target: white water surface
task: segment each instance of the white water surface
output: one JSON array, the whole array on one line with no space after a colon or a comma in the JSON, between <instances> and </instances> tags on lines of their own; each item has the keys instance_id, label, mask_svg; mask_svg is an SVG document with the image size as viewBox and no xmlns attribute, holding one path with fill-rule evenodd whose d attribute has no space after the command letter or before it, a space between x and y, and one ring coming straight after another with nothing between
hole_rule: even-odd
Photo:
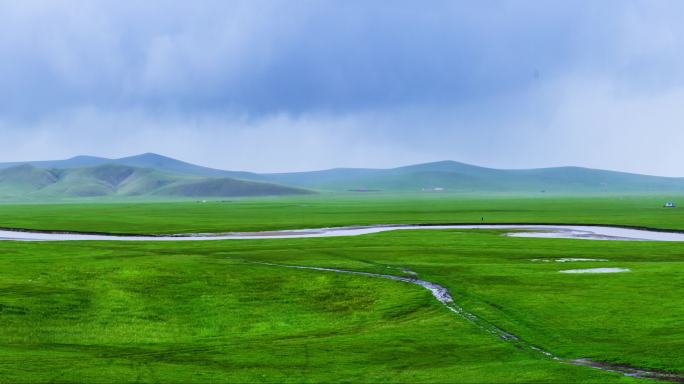
<instances>
[{"instance_id":1,"label":"white water surface","mask_svg":"<svg viewBox=\"0 0 684 384\"><path fill-rule=\"evenodd\" d=\"M542 225L523 225L513 224L491 225L472 225L436 225L432 226L410 225L382 225L292 230L257 232L205 233L177 235L143 236L132 236L68 233L53 233L29 231L0 230L0 240L33 241L191 241L257 239L308 238L354 236L398 230L446 230L450 229L465 230L482 229L511 230L507 235L513 237L556 238L599 240L684 241L684 233L647 230L605 226Z\"/></svg>"},{"instance_id":2,"label":"white water surface","mask_svg":"<svg viewBox=\"0 0 684 384\"><path fill-rule=\"evenodd\" d=\"M609 260L607 259L585 258L561 258L559 259L532 259L529 261L536 262L543 262L547 263L554 262L564 263L569 262L605 262Z\"/></svg>"},{"instance_id":3,"label":"white water surface","mask_svg":"<svg viewBox=\"0 0 684 384\"><path fill-rule=\"evenodd\" d=\"M630 272L630 269L624 268L591 268L589 269L582 269L562 270L558 272L563 273L572 274L595 273L615 273Z\"/></svg>"}]
</instances>

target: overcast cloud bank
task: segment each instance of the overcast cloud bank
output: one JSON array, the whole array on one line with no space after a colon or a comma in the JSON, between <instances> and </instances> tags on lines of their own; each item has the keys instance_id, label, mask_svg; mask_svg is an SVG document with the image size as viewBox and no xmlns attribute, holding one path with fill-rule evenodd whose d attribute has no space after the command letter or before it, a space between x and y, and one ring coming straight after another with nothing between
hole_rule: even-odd
<instances>
[{"instance_id":1,"label":"overcast cloud bank","mask_svg":"<svg viewBox=\"0 0 684 384\"><path fill-rule=\"evenodd\" d=\"M450 159L503 168L578 165L683 177L684 152L677 146L684 138L684 24L680 22L684 4L679 1L542 1L420 2L348 1L210 1L196 2L34 1L0 2L0 161L61 158L81 154L117 157L143 152L156 152L219 168L261 171L307 170L343 166L385 167L419 162Z\"/></svg>"}]
</instances>

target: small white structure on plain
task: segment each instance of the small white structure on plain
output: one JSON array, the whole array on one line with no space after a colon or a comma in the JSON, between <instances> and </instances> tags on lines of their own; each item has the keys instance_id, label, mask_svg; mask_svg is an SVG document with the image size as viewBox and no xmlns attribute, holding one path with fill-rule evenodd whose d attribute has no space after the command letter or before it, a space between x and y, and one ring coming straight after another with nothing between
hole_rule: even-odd
<instances>
[{"instance_id":1,"label":"small white structure on plain","mask_svg":"<svg viewBox=\"0 0 684 384\"><path fill-rule=\"evenodd\" d=\"M428 192L441 192L445 190L443 187L425 187L421 189L423 190L421 191Z\"/></svg>"},{"instance_id":2,"label":"small white structure on plain","mask_svg":"<svg viewBox=\"0 0 684 384\"><path fill-rule=\"evenodd\" d=\"M676 206L675 202L671 201L669 201L664 204L665 209L666 208L675 208Z\"/></svg>"}]
</instances>

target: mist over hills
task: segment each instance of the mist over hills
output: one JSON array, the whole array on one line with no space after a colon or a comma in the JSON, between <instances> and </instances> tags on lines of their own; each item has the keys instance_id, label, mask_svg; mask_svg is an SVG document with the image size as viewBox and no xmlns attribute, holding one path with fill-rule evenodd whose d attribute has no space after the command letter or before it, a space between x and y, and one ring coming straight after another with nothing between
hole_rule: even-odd
<instances>
[{"instance_id":1,"label":"mist over hills","mask_svg":"<svg viewBox=\"0 0 684 384\"><path fill-rule=\"evenodd\" d=\"M588 194L621 193L684 193L684 178L661 177L575 167L563 167L520 170L505 170L481 167L453 161L444 161L386 169L356 168L344 168L306 172L256 174L249 172L229 171L200 166L152 153L115 159L87 156L79 156L64 160L0 163L0 199L25 198L42 199L96 197L122 197L141 196L177 198L286 195L322 192L381 192L461 193Z\"/></svg>"}]
</instances>

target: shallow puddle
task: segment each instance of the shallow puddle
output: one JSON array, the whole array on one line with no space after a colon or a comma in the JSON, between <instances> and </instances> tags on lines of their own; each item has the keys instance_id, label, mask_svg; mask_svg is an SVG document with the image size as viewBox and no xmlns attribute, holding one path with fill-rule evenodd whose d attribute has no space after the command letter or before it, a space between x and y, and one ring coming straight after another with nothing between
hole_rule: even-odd
<instances>
[{"instance_id":1,"label":"shallow puddle","mask_svg":"<svg viewBox=\"0 0 684 384\"><path fill-rule=\"evenodd\" d=\"M608 261L607 259L603 259L585 258L561 258L554 261L558 262L562 262L560 263L567 262L587 262L591 261L596 262L603 262Z\"/></svg>"},{"instance_id":2,"label":"shallow puddle","mask_svg":"<svg viewBox=\"0 0 684 384\"><path fill-rule=\"evenodd\" d=\"M589 269L580 269L562 270L558 272L563 273L572 274L589 273L615 273L630 272L630 269L624 268L591 268Z\"/></svg>"},{"instance_id":3,"label":"shallow puddle","mask_svg":"<svg viewBox=\"0 0 684 384\"><path fill-rule=\"evenodd\" d=\"M561 258L559 259L530 259L530 261L535 262L558 262L562 263L569 262L602 262L609 261L606 259L582 258Z\"/></svg>"}]
</instances>

